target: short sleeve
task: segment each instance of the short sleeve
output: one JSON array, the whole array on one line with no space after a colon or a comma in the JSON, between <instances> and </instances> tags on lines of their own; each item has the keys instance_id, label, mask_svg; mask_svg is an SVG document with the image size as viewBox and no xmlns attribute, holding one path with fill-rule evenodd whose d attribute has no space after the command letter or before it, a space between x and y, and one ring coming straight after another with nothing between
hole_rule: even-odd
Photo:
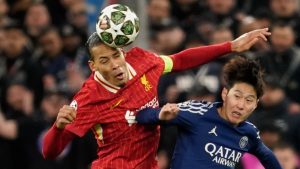
<instances>
[{"instance_id":1,"label":"short sleeve","mask_svg":"<svg viewBox=\"0 0 300 169\"><path fill-rule=\"evenodd\" d=\"M70 131L71 132L80 137L84 136L86 132L90 129L96 124L95 111L96 109L94 105L90 104L89 93L85 92L79 92L73 99L73 100L70 105L70 106L75 108L76 112L76 117L74 121L70 124L66 126L66 130Z\"/></svg>"}]
</instances>

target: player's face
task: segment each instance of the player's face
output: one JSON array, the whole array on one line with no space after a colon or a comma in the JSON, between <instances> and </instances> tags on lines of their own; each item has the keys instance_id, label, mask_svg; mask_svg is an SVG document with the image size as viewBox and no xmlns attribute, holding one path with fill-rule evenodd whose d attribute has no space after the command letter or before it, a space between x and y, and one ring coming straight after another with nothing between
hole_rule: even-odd
<instances>
[{"instance_id":1,"label":"player's face","mask_svg":"<svg viewBox=\"0 0 300 169\"><path fill-rule=\"evenodd\" d=\"M91 48L90 52L93 58L93 60L89 62L90 67L92 71L98 71L104 78L106 80L110 83L117 86L122 87L123 87L128 80L128 73L126 64L125 59L123 55L121 50L115 49L103 44L101 44Z\"/></svg>"},{"instance_id":2,"label":"player's face","mask_svg":"<svg viewBox=\"0 0 300 169\"><path fill-rule=\"evenodd\" d=\"M223 106L221 109L220 113L221 117L228 121L229 122L234 125L237 125L242 122L246 120L256 107L258 102L257 94L256 93L253 86L250 85L246 83L237 83L229 90L224 88L222 92Z\"/></svg>"}]
</instances>

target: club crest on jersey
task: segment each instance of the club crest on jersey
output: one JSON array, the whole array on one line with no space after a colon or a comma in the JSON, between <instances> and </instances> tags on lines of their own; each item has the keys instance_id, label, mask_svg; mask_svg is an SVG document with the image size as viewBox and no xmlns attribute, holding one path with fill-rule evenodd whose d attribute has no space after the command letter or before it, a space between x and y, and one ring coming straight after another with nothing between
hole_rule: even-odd
<instances>
[{"instance_id":1,"label":"club crest on jersey","mask_svg":"<svg viewBox=\"0 0 300 169\"><path fill-rule=\"evenodd\" d=\"M145 89L145 91L149 91L152 87L152 86L148 80L147 79L145 74L140 78L142 79L140 79L142 84L144 85Z\"/></svg>"},{"instance_id":2,"label":"club crest on jersey","mask_svg":"<svg viewBox=\"0 0 300 169\"><path fill-rule=\"evenodd\" d=\"M77 103L77 102L78 101L74 100L70 103L70 107L73 107L76 111L78 106Z\"/></svg>"},{"instance_id":3,"label":"club crest on jersey","mask_svg":"<svg viewBox=\"0 0 300 169\"><path fill-rule=\"evenodd\" d=\"M242 148L242 149L246 147L248 143L248 137L246 136L244 136L240 139L239 144L240 148Z\"/></svg>"}]
</instances>

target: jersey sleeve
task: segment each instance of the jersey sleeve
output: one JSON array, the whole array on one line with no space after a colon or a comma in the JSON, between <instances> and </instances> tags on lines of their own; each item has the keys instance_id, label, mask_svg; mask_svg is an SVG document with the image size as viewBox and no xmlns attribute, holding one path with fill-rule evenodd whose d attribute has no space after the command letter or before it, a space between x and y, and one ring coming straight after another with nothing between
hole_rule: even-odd
<instances>
[{"instance_id":1,"label":"jersey sleeve","mask_svg":"<svg viewBox=\"0 0 300 169\"><path fill-rule=\"evenodd\" d=\"M42 153L44 158L47 159L54 159L61 153L68 143L69 143L77 136L72 133L66 130L61 130L56 128L55 123L47 132L43 140L43 144Z\"/></svg>"},{"instance_id":2,"label":"jersey sleeve","mask_svg":"<svg viewBox=\"0 0 300 169\"><path fill-rule=\"evenodd\" d=\"M197 119L205 113L208 110L204 107L207 107L206 103L194 101L185 101L187 102L179 103L177 104L180 110L180 111L177 116L177 117L169 121L165 121L159 120L159 113L161 109L145 109L139 112L137 116L137 122L143 124L155 124L172 125L176 125L185 128L193 127L194 123L197 123Z\"/></svg>"},{"instance_id":3,"label":"jersey sleeve","mask_svg":"<svg viewBox=\"0 0 300 169\"><path fill-rule=\"evenodd\" d=\"M96 120L95 115L96 108L95 107L93 104L90 104L90 97L91 93L87 92L86 90L82 90L74 97L72 102L71 102L70 106L75 108L76 112L76 117L74 121L71 124L67 125L65 129L71 132L80 137L84 136L86 132L94 126L96 122L94 121Z\"/></svg>"},{"instance_id":4,"label":"jersey sleeve","mask_svg":"<svg viewBox=\"0 0 300 169\"><path fill-rule=\"evenodd\" d=\"M190 119L192 119L193 118L189 117L189 112L185 111L180 111L177 116L177 117L169 121L159 120L159 114L161 109L160 108L154 109L156 108L147 108L143 110L139 111L136 117L137 122L141 124L152 124L169 125L188 126L192 125L191 124Z\"/></svg>"},{"instance_id":5,"label":"jersey sleeve","mask_svg":"<svg viewBox=\"0 0 300 169\"><path fill-rule=\"evenodd\" d=\"M256 156L260 161L263 166L267 169L282 169L277 159L271 150L265 145L264 144L260 138L258 129L252 124L253 126L253 132L251 132L250 137L252 142L252 146L248 152Z\"/></svg>"},{"instance_id":6,"label":"jersey sleeve","mask_svg":"<svg viewBox=\"0 0 300 169\"><path fill-rule=\"evenodd\" d=\"M187 49L180 52L172 55L170 56L173 61L172 67L172 71L181 71L197 67L204 64L209 62L225 54L227 54L231 52L231 43L229 42L224 42L224 43L206 46L203 46L192 48Z\"/></svg>"}]
</instances>

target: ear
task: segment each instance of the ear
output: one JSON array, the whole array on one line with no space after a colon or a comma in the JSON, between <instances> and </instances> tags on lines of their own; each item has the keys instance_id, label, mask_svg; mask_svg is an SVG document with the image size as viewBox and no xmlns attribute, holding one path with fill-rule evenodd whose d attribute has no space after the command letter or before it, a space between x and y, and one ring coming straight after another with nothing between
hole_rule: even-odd
<instances>
[{"instance_id":1,"label":"ear","mask_svg":"<svg viewBox=\"0 0 300 169\"><path fill-rule=\"evenodd\" d=\"M225 88L225 86L222 90L221 96L223 101L223 103L226 99L226 97L228 93L228 89Z\"/></svg>"},{"instance_id":2,"label":"ear","mask_svg":"<svg viewBox=\"0 0 300 169\"><path fill-rule=\"evenodd\" d=\"M95 70L95 66L94 61L90 60L88 61L90 69L93 73Z\"/></svg>"},{"instance_id":3,"label":"ear","mask_svg":"<svg viewBox=\"0 0 300 169\"><path fill-rule=\"evenodd\" d=\"M253 111L256 109L259 102L259 99L257 99L256 104L253 109Z\"/></svg>"}]
</instances>

